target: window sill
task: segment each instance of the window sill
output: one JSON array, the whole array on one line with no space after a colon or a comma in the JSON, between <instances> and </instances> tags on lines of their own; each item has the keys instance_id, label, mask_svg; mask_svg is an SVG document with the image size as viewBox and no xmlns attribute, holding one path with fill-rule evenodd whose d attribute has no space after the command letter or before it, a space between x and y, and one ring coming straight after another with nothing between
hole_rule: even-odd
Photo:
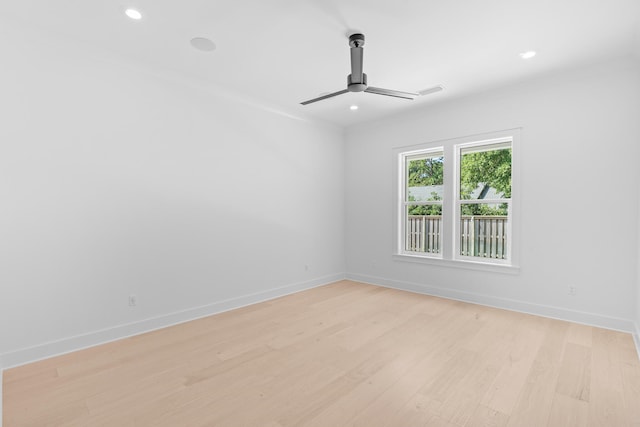
<instances>
[{"instance_id":1,"label":"window sill","mask_svg":"<svg viewBox=\"0 0 640 427\"><path fill-rule=\"evenodd\" d=\"M516 275L520 273L520 267L512 265L490 263L461 260L447 260L439 258L425 256L402 254L394 254L392 257L394 261L416 263L452 268L457 268L464 269L499 273Z\"/></svg>"}]
</instances>

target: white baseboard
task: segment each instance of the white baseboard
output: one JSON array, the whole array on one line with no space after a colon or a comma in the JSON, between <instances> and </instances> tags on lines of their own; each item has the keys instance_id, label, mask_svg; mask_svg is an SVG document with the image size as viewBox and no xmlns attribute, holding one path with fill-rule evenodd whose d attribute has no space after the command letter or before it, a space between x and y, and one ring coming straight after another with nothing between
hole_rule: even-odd
<instances>
[{"instance_id":1,"label":"white baseboard","mask_svg":"<svg viewBox=\"0 0 640 427\"><path fill-rule=\"evenodd\" d=\"M229 299L198 307L168 314L92 332L2 354L0 360L5 369L98 345L182 323L249 305L254 304L331 283L345 279L345 274L341 273L313 279L309 281L292 284L256 293Z\"/></svg>"},{"instance_id":2,"label":"white baseboard","mask_svg":"<svg viewBox=\"0 0 640 427\"><path fill-rule=\"evenodd\" d=\"M606 316L556 307L536 304L515 300L432 286L358 274L347 274L347 279L375 285L451 299L471 303L530 314L614 330L630 333L638 334L636 326L631 320ZM636 345L639 343L636 338Z\"/></svg>"}]
</instances>

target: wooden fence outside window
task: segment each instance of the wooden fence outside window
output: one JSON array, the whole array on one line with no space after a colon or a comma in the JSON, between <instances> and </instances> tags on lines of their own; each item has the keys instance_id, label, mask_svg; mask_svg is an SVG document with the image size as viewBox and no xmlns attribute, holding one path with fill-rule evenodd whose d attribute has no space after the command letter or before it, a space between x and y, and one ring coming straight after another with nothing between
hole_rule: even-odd
<instances>
[{"instance_id":1,"label":"wooden fence outside window","mask_svg":"<svg viewBox=\"0 0 640 427\"><path fill-rule=\"evenodd\" d=\"M460 255L465 256L498 259L507 259L507 234L508 216L461 216L460 221L460 229L459 243ZM440 253L442 244L442 217L437 215L411 215L407 217L405 247L406 251L436 254Z\"/></svg>"}]
</instances>

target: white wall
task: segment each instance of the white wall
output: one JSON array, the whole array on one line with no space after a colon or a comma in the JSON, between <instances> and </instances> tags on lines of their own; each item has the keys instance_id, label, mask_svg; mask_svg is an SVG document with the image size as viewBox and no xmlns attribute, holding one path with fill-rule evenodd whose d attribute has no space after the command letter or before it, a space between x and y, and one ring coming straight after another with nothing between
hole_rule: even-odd
<instances>
[{"instance_id":1,"label":"white wall","mask_svg":"<svg viewBox=\"0 0 640 427\"><path fill-rule=\"evenodd\" d=\"M344 276L344 151L342 130L267 111L171 78L160 76L52 36L20 34L0 29L0 50L3 56L0 71L0 182L1 224L0 261L0 351L6 367L62 351L219 310L332 281ZM128 307L129 294L138 296L138 307Z\"/></svg>"},{"instance_id":2,"label":"white wall","mask_svg":"<svg viewBox=\"0 0 640 427\"><path fill-rule=\"evenodd\" d=\"M640 149L637 124L640 112L637 101L638 75L629 58L544 76L533 81L432 106L416 112L348 130L346 151L347 269L349 277L375 283L611 327L630 330L637 311L636 300L638 245L638 156ZM506 129L522 127L521 269L518 276L392 261L392 148ZM568 284L577 287L577 296L570 297L567 292Z\"/></svg>"}]
</instances>

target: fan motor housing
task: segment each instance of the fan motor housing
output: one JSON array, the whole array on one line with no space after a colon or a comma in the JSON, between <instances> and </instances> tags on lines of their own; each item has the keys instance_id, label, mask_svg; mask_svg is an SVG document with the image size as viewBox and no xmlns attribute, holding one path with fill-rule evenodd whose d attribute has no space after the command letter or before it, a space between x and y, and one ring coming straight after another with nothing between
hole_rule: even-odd
<instances>
[{"instance_id":1,"label":"fan motor housing","mask_svg":"<svg viewBox=\"0 0 640 427\"><path fill-rule=\"evenodd\" d=\"M350 47L356 48L360 48L364 45L365 39L364 35L360 33L354 33L349 36L349 43Z\"/></svg>"},{"instance_id":2,"label":"fan motor housing","mask_svg":"<svg viewBox=\"0 0 640 427\"><path fill-rule=\"evenodd\" d=\"M368 86L367 83L367 76L364 72L362 75L362 82L360 82L356 83L352 82L352 75L350 74L348 75L347 82L347 87L348 91L353 92L362 92L366 90Z\"/></svg>"}]
</instances>

